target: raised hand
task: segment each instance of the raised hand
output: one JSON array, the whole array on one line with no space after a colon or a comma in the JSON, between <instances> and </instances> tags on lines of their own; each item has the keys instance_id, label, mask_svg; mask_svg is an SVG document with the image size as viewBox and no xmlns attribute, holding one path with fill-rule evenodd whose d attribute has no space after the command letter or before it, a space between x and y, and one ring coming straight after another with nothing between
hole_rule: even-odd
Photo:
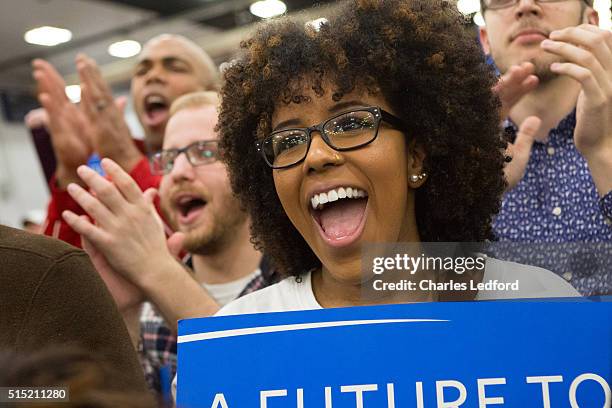
<instances>
[{"instance_id":1,"label":"raised hand","mask_svg":"<svg viewBox=\"0 0 612 408\"><path fill-rule=\"evenodd\" d=\"M553 63L550 68L555 73L568 76L579 82L582 88L577 100L576 113L576 126L574 132L574 140L576 147L585 158L591 171L595 184L602 195L612 190L612 121L612 32L587 24L577 26L551 32L550 39L543 41L541 45L546 51L561 56L565 62Z\"/></svg>"},{"instance_id":2,"label":"raised hand","mask_svg":"<svg viewBox=\"0 0 612 408\"><path fill-rule=\"evenodd\" d=\"M500 111L500 120L505 120L509 115L510 110L522 97L533 90L538 86L539 80L534 74L534 65L530 62L525 62L519 65L512 66L499 80L493 91L498 94L502 105ZM504 168L507 185L506 191L513 189L520 181L525 173L531 150L537 132L541 124L541 120L534 116L526 119L521 125L514 143L509 143L506 152L506 156L512 159Z\"/></svg>"},{"instance_id":3,"label":"raised hand","mask_svg":"<svg viewBox=\"0 0 612 408\"><path fill-rule=\"evenodd\" d=\"M52 65L46 61L37 58L32 64L34 78L38 86L38 99L48 116L47 128L51 134L51 139L58 163L56 174L59 187L64 188L71 182L82 183L76 174L76 167L86 163L93 150L91 134L86 117L81 110L68 99L65 93L65 82Z\"/></svg>"},{"instance_id":4,"label":"raised hand","mask_svg":"<svg viewBox=\"0 0 612 408\"><path fill-rule=\"evenodd\" d=\"M123 313L132 309L138 306L145 301L145 296L142 290L113 269L110 265L105 257L88 239L82 236L82 244L83 248L88 254L94 266L106 285L114 299L120 312ZM81 216L86 220L87 216Z\"/></svg>"},{"instance_id":5,"label":"raised hand","mask_svg":"<svg viewBox=\"0 0 612 408\"><path fill-rule=\"evenodd\" d=\"M112 159L128 172L141 160L142 155L134 143L129 129L123 115L123 109L125 105L125 100L119 101L116 105L110 89L104 80L94 60L80 53L76 60L77 68L81 82L81 91L82 95L81 104L92 126L93 139L95 150L103 157L107 157Z\"/></svg>"},{"instance_id":6,"label":"raised hand","mask_svg":"<svg viewBox=\"0 0 612 408\"><path fill-rule=\"evenodd\" d=\"M533 115L524 120L519 129L514 143L509 143L505 154L512 159L504 168L507 185L506 191L510 190L516 186L524 176L530 155L532 146L534 142L535 136L538 131L541 124L541 120Z\"/></svg>"},{"instance_id":7,"label":"raised hand","mask_svg":"<svg viewBox=\"0 0 612 408\"><path fill-rule=\"evenodd\" d=\"M72 183L68 188L68 192L91 217L96 220L96 224L69 211L65 211L62 215L69 225L86 239L97 252L103 255L103 260L95 260L97 266L112 276L116 283L120 283L119 276L130 282L140 289L150 301L157 306L168 323L176 329L177 319L200 316L208 316L218 311L218 305L193 277L173 256L180 251L185 236L181 233L176 233L166 242L163 225L152 203L157 191L150 189L142 193L133 179L117 164L106 158L100 163L112 182L85 166L79 167L78 172L90 191ZM135 293L129 285L121 296L125 299L134 299ZM127 327L135 327L132 318Z\"/></svg>"},{"instance_id":8,"label":"raised hand","mask_svg":"<svg viewBox=\"0 0 612 408\"><path fill-rule=\"evenodd\" d=\"M97 223L94 224L84 217L79 217L69 211L63 212L63 217L74 230L86 238L105 258L112 269L129 281L140 287L146 284L148 277L166 263L176 263L167 246L163 225L152 202L157 192L153 188L142 193L134 180L117 164L108 159L103 159L101 163L104 170L112 182L85 166L78 167L78 173L89 188L89 191L75 184L68 185L68 191L75 200Z\"/></svg>"},{"instance_id":9,"label":"raised hand","mask_svg":"<svg viewBox=\"0 0 612 408\"><path fill-rule=\"evenodd\" d=\"M512 66L499 80L493 91L498 94L502 105L500 112L500 117L502 121L507 118L512 107L525 95L533 90L538 86L539 80L534 74L534 65L530 62L525 62L519 65Z\"/></svg>"},{"instance_id":10,"label":"raised hand","mask_svg":"<svg viewBox=\"0 0 612 408\"><path fill-rule=\"evenodd\" d=\"M612 32L600 29L590 24L586 24L552 32L549 40L542 42L542 47L547 51L560 56L567 62L551 64L551 70L556 73L569 76L579 82L582 86L577 103L577 121L574 137L577 148L584 154L589 154L594 150L606 147L612 148Z\"/></svg>"},{"instance_id":11,"label":"raised hand","mask_svg":"<svg viewBox=\"0 0 612 408\"><path fill-rule=\"evenodd\" d=\"M49 124L49 118L47 113L44 108L37 108L28 112L24 118L24 124L30 129L43 128L41 127L47 128Z\"/></svg>"}]
</instances>

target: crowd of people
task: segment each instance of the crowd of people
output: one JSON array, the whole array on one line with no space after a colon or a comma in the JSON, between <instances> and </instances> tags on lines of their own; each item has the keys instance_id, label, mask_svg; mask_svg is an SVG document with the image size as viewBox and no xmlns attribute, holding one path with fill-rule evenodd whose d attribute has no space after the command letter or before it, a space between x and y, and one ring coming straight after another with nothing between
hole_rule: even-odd
<instances>
[{"instance_id":1,"label":"crowd of people","mask_svg":"<svg viewBox=\"0 0 612 408\"><path fill-rule=\"evenodd\" d=\"M115 383L92 379L82 400L126 397L142 404L167 404L171 381L177 374L177 320L195 317L409 302L612 295L612 237L612 32L600 29L592 0L480 0L486 26L480 28L479 41L450 0L351 0L341 2L320 26L307 23L294 16L263 22L221 73L202 49L185 37L166 34L150 39L139 56L131 79L131 97L144 133L144 143L133 138L123 117L124 99L115 100L95 61L82 53L75 58L83 98L76 106L64 94L65 83L53 65L41 59L31 63L40 103L46 114L36 125L50 136L57 160L44 230L48 238L0 227L2 331L0 348L16 354L67 343L91 352L118 374ZM386 294L374 300L363 298L363 247L368 243L413 243L423 242L492 243L485 270L463 274L461 279L474 282L521 280L519 292L467 292L420 291ZM0 359L17 367L59 358L84 370L103 371L83 351L55 351L32 359L0 354ZM17 381L38 386L41 375L7 375L0 386ZM423 271L438 283L450 279L452 272ZM86 165L93 153L102 157L100 173ZM148 387L154 398L139 398Z\"/></svg>"}]
</instances>

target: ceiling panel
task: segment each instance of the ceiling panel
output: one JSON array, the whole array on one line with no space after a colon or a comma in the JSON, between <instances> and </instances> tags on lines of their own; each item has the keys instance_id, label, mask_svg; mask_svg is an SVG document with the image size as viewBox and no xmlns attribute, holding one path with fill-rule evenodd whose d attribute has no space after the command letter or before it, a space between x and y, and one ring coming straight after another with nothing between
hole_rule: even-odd
<instances>
[{"instance_id":1,"label":"ceiling panel","mask_svg":"<svg viewBox=\"0 0 612 408\"><path fill-rule=\"evenodd\" d=\"M94 36L123 27L136 24L156 14L152 12L123 5L112 5L108 3L89 0L2 0L0 4L0 48L2 52L0 56L0 66L14 59L36 53L43 54L52 50L48 47L26 44L23 38L24 33L29 29L44 25L50 25L68 29L72 31L75 40Z\"/></svg>"},{"instance_id":2,"label":"ceiling panel","mask_svg":"<svg viewBox=\"0 0 612 408\"><path fill-rule=\"evenodd\" d=\"M103 2L125 5L155 12L163 16L170 16L187 11L188 10L200 7L209 3L219 2L224 0L143 0L100 0Z\"/></svg>"},{"instance_id":3,"label":"ceiling panel","mask_svg":"<svg viewBox=\"0 0 612 408\"><path fill-rule=\"evenodd\" d=\"M108 45L119 40L132 39L144 43L153 36L163 33L181 34L194 40L209 51L214 49L211 55L221 62L234 51L238 43L248 32L241 30L259 19L250 14L248 9L253 0L0 0L0 89L17 88L33 88L30 70L30 60L39 57L46 58L71 82L75 81L74 58L78 52L84 52L96 60L103 68L104 73L110 72L108 77L118 81L123 81L130 76L127 67L133 66L133 60L123 60L112 57L107 52ZM35 46L25 43L23 36L26 30L43 25L50 25L70 29L73 33L73 41L54 47ZM307 0L285 0L289 12L311 7L316 4L330 3L330 0L313 1Z\"/></svg>"}]
</instances>

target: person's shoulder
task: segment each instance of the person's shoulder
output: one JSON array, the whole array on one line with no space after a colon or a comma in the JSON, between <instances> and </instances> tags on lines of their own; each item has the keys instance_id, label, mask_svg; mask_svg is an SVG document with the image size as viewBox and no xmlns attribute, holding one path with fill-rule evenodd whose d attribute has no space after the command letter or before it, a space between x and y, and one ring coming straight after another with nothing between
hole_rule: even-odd
<instances>
[{"instance_id":1,"label":"person's shoulder","mask_svg":"<svg viewBox=\"0 0 612 408\"><path fill-rule=\"evenodd\" d=\"M4 226L0 226L0 275L0 282L6 297L8 292L20 293L23 298L27 298L28 293L32 294L39 291L43 282L60 281L66 289L78 285L87 285L86 282L94 280L98 278L86 253L82 250L57 239L11 228Z\"/></svg>"},{"instance_id":2,"label":"person's shoulder","mask_svg":"<svg viewBox=\"0 0 612 408\"><path fill-rule=\"evenodd\" d=\"M508 283L518 282L518 291L506 291L487 298L541 298L564 297L581 297L580 293L571 285L567 281L556 274L546 269L534 266L505 261L489 257L487 263L485 279Z\"/></svg>"},{"instance_id":3,"label":"person's shoulder","mask_svg":"<svg viewBox=\"0 0 612 408\"><path fill-rule=\"evenodd\" d=\"M216 313L216 316L276 312L302 309L297 292L299 288L295 277L288 277L279 282L241 297L227 304Z\"/></svg>"},{"instance_id":4,"label":"person's shoulder","mask_svg":"<svg viewBox=\"0 0 612 408\"><path fill-rule=\"evenodd\" d=\"M60 240L42 235L33 234L25 231L12 228L0 224L0 253L2 253L2 259L6 259L6 257L11 255L16 256L23 254L23 256L34 257L45 259L49 262L54 262L68 255L75 254L83 254L81 250Z\"/></svg>"}]
</instances>

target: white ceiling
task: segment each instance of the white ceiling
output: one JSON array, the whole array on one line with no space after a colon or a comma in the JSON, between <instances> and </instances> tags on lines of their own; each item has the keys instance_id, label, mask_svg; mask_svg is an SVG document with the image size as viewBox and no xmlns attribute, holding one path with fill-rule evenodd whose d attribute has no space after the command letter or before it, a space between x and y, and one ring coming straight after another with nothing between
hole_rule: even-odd
<instances>
[{"instance_id":1,"label":"white ceiling","mask_svg":"<svg viewBox=\"0 0 612 408\"><path fill-rule=\"evenodd\" d=\"M108 45L118 40L133 39L144 43L153 36L163 33L181 34L193 40L219 62L223 61L237 49L241 40L247 37L253 26L249 24L223 30L193 22L198 19L246 7L253 0L201 0L205 8L184 13L168 18L160 18L153 12L110 1L88 0L0 0L0 86L0 90L34 91L34 83L31 77L30 61L37 56L49 60L66 79L68 84L78 82L73 61L78 52L83 52L95 59L101 67L102 73L111 84L120 87L128 83L135 59L121 59L110 56L107 52ZM46 47L27 44L22 38L26 30L43 25L50 25L70 29L73 33L72 41L56 47ZM310 9L300 14L303 19L320 18L333 3L314 9Z\"/></svg>"},{"instance_id":2,"label":"white ceiling","mask_svg":"<svg viewBox=\"0 0 612 408\"><path fill-rule=\"evenodd\" d=\"M24 31L42 25L48 25L66 28L72 31L75 39L87 37L128 25L136 23L152 16L152 13L124 6L87 0L3 0L0 4L0 48L3 52L0 58L0 63L8 59L38 51L45 51L46 47L27 44L23 39Z\"/></svg>"},{"instance_id":3,"label":"white ceiling","mask_svg":"<svg viewBox=\"0 0 612 408\"><path fill-rule=\"evenodd\" d=\"M33 85L30 76L29 61L35 57L44 57L56 66L62 74L70 77L75 71L73 62L77 52L83 52L94 58L101 65L117 63L122 60L109 56L106 50L109 44L115 41L129 38L143 42L155 35L166 32L182 34L192 38L199 38L216 31L183 19L158 20L153 12L114 3L91 0L0 0L0 82L0 87L17 88L29 87ZM43 25L49 25L70 29L74 35L71 42L55 47L36 46L26 43L23 38L25 31ZM115 35L104 35L107 32Z\"/></svg>"}]
</instances>

